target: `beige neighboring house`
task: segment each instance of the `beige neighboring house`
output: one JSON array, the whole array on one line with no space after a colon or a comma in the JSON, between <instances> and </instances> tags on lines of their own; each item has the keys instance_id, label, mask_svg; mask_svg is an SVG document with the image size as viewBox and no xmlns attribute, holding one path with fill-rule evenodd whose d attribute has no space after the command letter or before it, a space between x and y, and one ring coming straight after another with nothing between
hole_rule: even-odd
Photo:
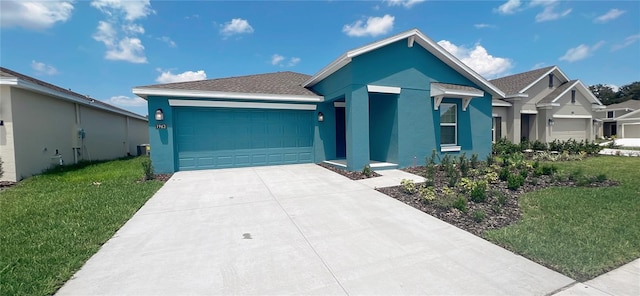
<instances>
[{"instance_id":1,"label":"beige neighboring house","mask_svg":"<svg viewBox=\"0 0 640 296\"><path fill-rule=\"evenodd\" d=\"M54 165L75 163L81 160L98 160L119 158L131 154L136 155L137 145L148 143L148 122L147 118L53 85L37 79L0 67L0 156L4 173L1 181L18 181L47 169Z\"/></svg>"},{"instance_id":2,"label":"beige neighboring house","mask_svg":"<svg viewBox=\"0 0 640 296\"><path fill-rule=\"evenodd\" d=\"M542 68L489 81L507 94L504 100L493 99L494 139L505 137L514 143L518 143L522 140L549 142L556 140L567 140L571 139L591 141L595 139L595 133L600 123L596 120L595 111L605 107L601 103L580 80L571 80L556 66Z\"/></svg>"},{"instance_id":3,"label":"beige neighboring house","mask_svg":"<svg viewBox=\"0 0 640 296\"><path fill-rule=\"evenodd\" d=\"M627 101L615 104L609 105L604 109L597 111L597 118L603 122L598 132L598 136L603 137L608 137L615 136L618 138L640 138L640 111L640 100L627 100Z\"/></svg>"}]
</instances>

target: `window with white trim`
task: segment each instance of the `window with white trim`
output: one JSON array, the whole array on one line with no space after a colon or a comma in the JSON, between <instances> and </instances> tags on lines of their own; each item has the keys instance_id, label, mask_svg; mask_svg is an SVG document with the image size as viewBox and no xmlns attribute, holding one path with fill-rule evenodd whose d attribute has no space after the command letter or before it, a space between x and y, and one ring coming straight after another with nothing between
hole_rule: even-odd
<instances>
[{"instance_id":1,"label":"window with white trim","mask_svg":"<svg viewBox=\"0 0 640 296\"><path fill-rule=\"evenodd\" d=\"M614 118L614 111L608 111L607 114L607 118Z\"/></svg>"},{"instance_id":2,"label":"window with white trim","mask_svg":"<svg viewBox=\"0 0 640 296\"><path fill-rule=\"evenodd\" d=\"M440 130L441 140L440 142L442 146L451 145L457 145L457 104L452 104L442 103L439 108L440 114Z\"/></svg>"}]
</instances>

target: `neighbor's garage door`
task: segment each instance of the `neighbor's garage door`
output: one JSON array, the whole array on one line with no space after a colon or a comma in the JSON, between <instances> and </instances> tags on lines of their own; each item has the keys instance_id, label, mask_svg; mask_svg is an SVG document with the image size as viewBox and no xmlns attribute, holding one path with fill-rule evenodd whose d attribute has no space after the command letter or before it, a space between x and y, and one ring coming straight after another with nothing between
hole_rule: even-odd
<instances>
[{"instance_id":1,"label":"neighbor's garage door","mask_svg":"<svg viewBox=\"0 0 640 296\"><path fill-rule=\"evenodd\" d=\"M188 170L285 164L306 163L312 162L313 111L245 109L176 107L175 112L175 138L179 170Z\"/></svg>"},{"instance_id":2,"label":"neighbor's garage door","mask_svg":"<svg viewBox=\"0 0 640 296\"><path fill-rule=\"evenodd\" d=\"M625 133L621 136L624 138L640 138L640 123L636 123L634 124L624 124L623 133Z\"/></svg>"},{"instance_id":3,"label":"neighbor's garage door","mask_svg":"<svg viewBox=\"0 0 640 296\"><path fill-rule=\"evenodd\" d=\"M587 139L587 135L588 131L587 126L587 119L573 119L556 118L554 121L554 125L552 129L552 138L564 141L571 139L577 140L578 141Z\"/></svg>"}]
</instances>

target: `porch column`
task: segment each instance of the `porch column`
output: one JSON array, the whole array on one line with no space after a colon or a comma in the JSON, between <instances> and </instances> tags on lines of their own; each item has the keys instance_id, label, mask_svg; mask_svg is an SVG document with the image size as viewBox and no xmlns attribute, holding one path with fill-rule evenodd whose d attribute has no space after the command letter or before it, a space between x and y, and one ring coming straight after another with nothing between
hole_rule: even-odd
<instances>
[{"instance_id":1,"label":"porch column","mask_svg":"<svg viewBox=\"0 0 640 296\"><path fill-rule=\"evenodd\" d=\"M346 141L347 169L351 171L358 171L362 170L364 166L369 164L370 160L369 145L369 98L366 85L354 85L351 92L347 92L345 97L346 113Z\"/></svg>"},{"instance_id":2,"label":"porch column","mask_svg":"<svg viewBox=\"0 0 640 296\"><path fill-rule=\"evenodd\" d=\"M521 137L521 116L520 112L522 108L522 103L520 98L513 98L508 100L512 105L507 111L507 139L515 144L519 144Z\"/></svg>"}]
</instances>

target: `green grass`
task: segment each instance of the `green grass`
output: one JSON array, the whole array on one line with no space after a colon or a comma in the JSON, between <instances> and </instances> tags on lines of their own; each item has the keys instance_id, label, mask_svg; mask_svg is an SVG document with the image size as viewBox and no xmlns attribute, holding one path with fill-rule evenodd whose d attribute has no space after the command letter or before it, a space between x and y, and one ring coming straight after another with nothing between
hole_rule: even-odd
<instances>
[{"instance_id":1,"label":"green grass","mask_svg":"<svg viewBox=\"0 0 640 296\"><path fill-rule=\"evenodd\" d=\"M533 260L543 264L579 281L588 280L640 257L640 158L630 157L600 156L580 161L556 163L562 171L569 173L580 170L589 175L606 174L607 178L619 181L620 186L604 188L551 188L526 194L519 199L524 218L515 225L501 229L487 232L486 238Z\"/></svg>"},{"instance_id":2,"label":"green grass","mask_svg":"<svg viewBox=\"0 0 640 296\"><path fill-rule=\"evenodd\" d=\"M137 182L142 179L143 173L141 162L143 158L135 158L92 164L83 164L67 167L57 168L47 173L24 180L15 186L0 193L0 295L48 295L53 293L80 268L85 261L97 251L162 185L160 181ZM100 185L93 184L100 181Z\"/></svg>"}]
</instances>

